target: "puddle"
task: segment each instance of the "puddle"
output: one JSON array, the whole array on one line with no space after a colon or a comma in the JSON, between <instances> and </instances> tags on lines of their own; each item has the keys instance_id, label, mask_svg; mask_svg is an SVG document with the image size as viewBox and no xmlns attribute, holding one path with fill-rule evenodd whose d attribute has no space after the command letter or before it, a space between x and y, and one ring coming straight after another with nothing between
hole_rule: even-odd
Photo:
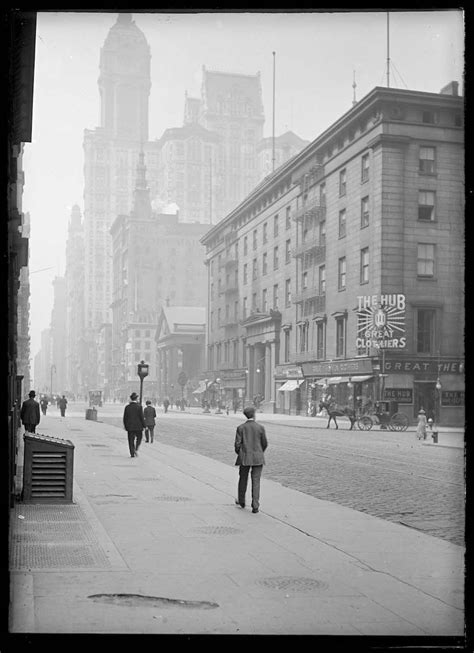
<instances>
[{"instance_id":1,"label":"puddle","mask_svg":"<svg viewBox=\"0 0 474 653\"><path fill-rule=\"evenodd\" d=\"M206 601L198 601L174 599L162 597L149 596L138 594L119 593L121 594L95 594L87 596L95 602L101 602L120 606L133 607L147 606L154 607L175 606L187 608L192 608L211 609L219 607L217 603Z\"/></svg>"}]
</instances>

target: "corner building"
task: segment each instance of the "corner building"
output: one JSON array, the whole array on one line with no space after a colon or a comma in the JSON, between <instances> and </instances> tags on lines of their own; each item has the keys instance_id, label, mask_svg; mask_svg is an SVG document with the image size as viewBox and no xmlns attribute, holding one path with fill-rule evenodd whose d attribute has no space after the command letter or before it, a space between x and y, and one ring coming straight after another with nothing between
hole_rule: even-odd
<instances>
[{"instance_id":1,"label":"corner building","mask_svg":"<svg viewBox=\"0 0 474 653\"><path fill-rule=\"evenodd\" d=\"M209 297L208 360L206 377L218 378L224 388L226 376L248 400L261 393L264 410L313 415L320 400L330 394L339 406L363 407L376 401L387 401L387 409L405 413L413 424L421 407L443 425L464 423L464 314L463 291L464 267L464 112L456 81L436 93L376 87L302 151L263 182L238 207L201 239L207 250Z\"/></svg>"}]
</instances>

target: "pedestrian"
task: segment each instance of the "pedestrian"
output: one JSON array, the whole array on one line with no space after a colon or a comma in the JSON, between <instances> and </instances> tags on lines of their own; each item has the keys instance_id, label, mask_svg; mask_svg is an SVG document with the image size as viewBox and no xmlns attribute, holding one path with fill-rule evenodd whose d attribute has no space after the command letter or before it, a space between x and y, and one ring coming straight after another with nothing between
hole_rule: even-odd
<instances>
[{"instance_id":1,"label":"pedestrian","mask_svg":"<svg viewBox=\"0 0 474 653\"><path fill-rule=\"evenodd\" d=\"M151 441L152 444L154 440L154 429L155 425L156 411L152 404L153 403L149 400L146 401L146 406L144 410L145 428L145 434L146 442Z\"/></svg>"},{"instance_id":2,"label":"pedestrian","mask_svg":"<svg viewBox=\"0 0 474 653\"><path fill-rule=\"evenodd\" d=\"M425 411L421 408L418 414L418 422L416 431L418 439L420 440L422 439L426 439L426 429L427 423Z\"/></svg>"},{"instance_id":3,"label":"pedestrian","mask_svg":"<svg viewBox=\"0 0 474 653\"><path fill-rule=\"evenodd\" d=\"M165 414L166 412L167 414L170 403L169 399L166 397L163 402L164 410Z\"/></svg>"},{"instance_id":4,"label":"pedestrian","mask_svg":"<svg viewBox=\"0 0 474 653\"><path fill-rule=\"evenodd\" d=\"M239 466L238 497L235 501L235 503L245 509L245 498L247 487L249 473L251 470L252 496L252 513L259 513L260 482L263 466L265 464L264 453L268 445L265 430L263 426L255 421L255 407L246 407L243 412L248 421L237 427L234 446L237 457L235 464Z\"/></svg>"},{"instance_id":5,"label":"pedestrian","mask_svg":"<svg viewBox=\"0 0 474 653\"><path fill-rule=\"evenodd\" d=\"M20 412L20 419L24 426L26 432L35 433L36 426L40 423L40 405L35 399L36 394L34 390L29 391L29 398L23 402Z\"/></svg>"},{"instance_id":6,"label":"pedestrian","mask_svg":"<svg viewBox=\"0 0 474 653\"><path fill-rule=\"evenodd\" d=\"M63 416L64 418L66 409L68 403L66 398L65 395L61 395L63 396L60 398L58 403L62 418Z\"/></svg>"},{"instance_id":7,"label":"pedestrian","mask_svg":"<svg viewBox=\"0 0 474 653\"><path fill-rule=\"evenodd\" d=\"M40 400L41 412L42 410L43 415L46 415L47 411L48 403L48 399L46 395L43 395Z\"/></svg>"},{"instance_id":8,"label":"pedestrian","mask_svg":"<svg viewBox=\"0 0 474 653\"><path fill-rule=\"evenodd\" d=\"M137 393L133 392L130 396L130 403L124 408L123 421L124 427L127 432L128 436L129 449L131 457L137 457L143 434L143 430L146 426L142 406L138 402L138 397Z\"/></svg>"}]
</instances>

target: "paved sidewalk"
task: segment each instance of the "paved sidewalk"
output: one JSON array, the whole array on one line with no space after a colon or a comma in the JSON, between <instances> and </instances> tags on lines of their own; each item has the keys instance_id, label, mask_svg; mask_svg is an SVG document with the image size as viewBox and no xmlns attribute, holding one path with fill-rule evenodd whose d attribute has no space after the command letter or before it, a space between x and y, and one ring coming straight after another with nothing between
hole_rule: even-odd
<instances>
[{"instance_id":1,"label":"paved sidewalk","mask_svg":"<svg viewBox=\"0 0 474 653\"><path fill-rule=\"evenodd\" d=\"M405 527L291 490L263 477L260 514L234 506L238 472L231 451L228 465L158 442L141 445L139 458L130 458L125 431L112 426L78 417L43 416L39 433L71 440L75 446L73 505L18 504L11 512L11 633L276 634L416 636L451 636L464 642L464 548Z\"/></svg>"}]
</instances>

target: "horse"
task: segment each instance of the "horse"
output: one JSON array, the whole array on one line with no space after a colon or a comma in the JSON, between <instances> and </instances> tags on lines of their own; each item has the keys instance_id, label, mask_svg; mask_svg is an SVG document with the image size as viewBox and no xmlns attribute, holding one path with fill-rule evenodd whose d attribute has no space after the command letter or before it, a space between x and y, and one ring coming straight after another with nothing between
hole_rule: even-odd
<instances>
[{"instance_id":1,"label":"horse","mask_svg":"<svg viewBox=\"0 0 474 653\"><path fill-rule=\"evenodd\" d=\"M327 427L329 430L330 426L330 422L334 421L337 430L338 426L336 418L338 416L346 416L350 421L351 426L349 430L352 430L356 421L356 414L354 410L346 406L342 409L335 408L335 404L321 401L320 400L319 407L320 412L324 408L327 412L329 416Z\"/></svg>"}]
</instances>

